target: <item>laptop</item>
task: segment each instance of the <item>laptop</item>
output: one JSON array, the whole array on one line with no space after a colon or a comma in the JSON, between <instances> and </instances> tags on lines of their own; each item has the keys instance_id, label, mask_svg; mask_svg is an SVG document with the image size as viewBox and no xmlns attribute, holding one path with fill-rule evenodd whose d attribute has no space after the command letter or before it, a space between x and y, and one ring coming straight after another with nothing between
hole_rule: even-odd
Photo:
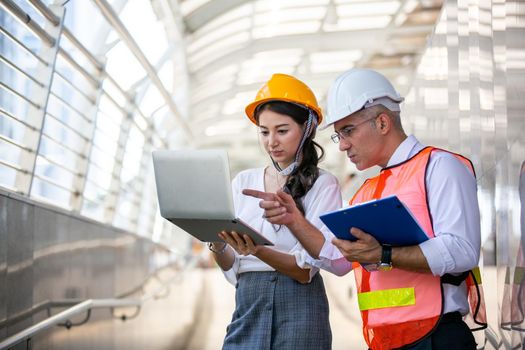
<instances>
[{"instance_id":1,"label":"laptop","mask_svg":"<svg viewBox=\"0 0 525 350\"><path fill-rule=\"evenodd\" d=\"M236 232L249 235L256 244L263 245L274 245L254 229L240 219L235 217L235 213L231 187L228 156L226 150L209 149L207 150L159 150L153 152L153 161L157 193L161 216L203 242L217 242L222 241L217 235L222 230Z\"/></svg>"}]
</instances>

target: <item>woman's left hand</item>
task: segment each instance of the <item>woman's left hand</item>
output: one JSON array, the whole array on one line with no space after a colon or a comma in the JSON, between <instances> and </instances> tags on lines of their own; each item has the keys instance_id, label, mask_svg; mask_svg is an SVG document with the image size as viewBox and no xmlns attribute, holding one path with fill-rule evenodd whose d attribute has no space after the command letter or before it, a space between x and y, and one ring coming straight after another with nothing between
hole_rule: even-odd
<instances>
[{"instance_id":1,"label":"woman's left hand","mask_svg":"<svg viewBox=\"0 0 525 350\"><path fill-rule=\"evenodd\" d=\"M218 236L231 246L238 254L246 256L252 254L256 254L259 246L255 245L252 239L248 235L244 234L240 234L234 231L226 232L228 231L221 231Z\"/></svg>"}]
</instances>

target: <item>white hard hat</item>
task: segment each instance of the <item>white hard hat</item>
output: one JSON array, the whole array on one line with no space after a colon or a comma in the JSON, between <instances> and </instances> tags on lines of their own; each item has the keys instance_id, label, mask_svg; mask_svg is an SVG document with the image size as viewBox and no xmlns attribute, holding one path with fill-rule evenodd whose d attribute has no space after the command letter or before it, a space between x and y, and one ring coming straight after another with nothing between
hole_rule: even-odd
<instances>
[{"instance_id":1,"label":"white hard hat","mask_svg":"<svg viewBox=\"0 0 525 350\"><path fill-rule=\"evenodd\" d=\"M340 75L334 82L330 88L327 98L327 114L325 124L323 129L344 118L364 108L367 108L378 104L382 104L387 108L394 111L399 111L399 105L404 99L394 88L387 78L374 70L366 69L353 68Z\"/></svg>"}]
</instances>

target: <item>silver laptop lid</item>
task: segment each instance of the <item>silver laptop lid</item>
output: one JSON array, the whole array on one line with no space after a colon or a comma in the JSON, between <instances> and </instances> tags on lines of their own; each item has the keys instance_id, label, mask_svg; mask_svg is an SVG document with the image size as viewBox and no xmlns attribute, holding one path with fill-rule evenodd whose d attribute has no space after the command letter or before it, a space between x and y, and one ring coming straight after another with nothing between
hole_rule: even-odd
<instances>
[{"instance_id":1,"label":"silver laptop lid","mask_svg":"<svg viewBox=\"0 0 525 350\"><path fill-rule=\"evenodd\" d=\"M153 152L153 162L161 216L167 219L179 218L184 219L235 219L235 214L231 190L230 175L228 158L226 150L161 150Z\"/></svg>"}]
</instances>

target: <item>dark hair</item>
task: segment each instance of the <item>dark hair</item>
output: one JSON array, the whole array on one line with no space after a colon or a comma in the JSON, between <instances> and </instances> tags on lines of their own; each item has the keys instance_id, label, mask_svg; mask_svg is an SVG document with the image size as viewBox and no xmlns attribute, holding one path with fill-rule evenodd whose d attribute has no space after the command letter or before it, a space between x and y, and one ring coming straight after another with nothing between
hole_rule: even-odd
<instances>
[{"instance_id":1,"label":"dark hair","mask_svg":"<svg viewBox=\"0 0 525 350\"><path fill-rule=\"evenodd\" d=\"M324 149L313 140L315 136L315 129L309 137L305 140L302 150L302 160L298 166L289 176L283 190L291 195L300 211L305 214L301 199L311 188L319 176L319 170L317 166L324 155ZM309 111L305 108L292 103L277 100L265 103L257 107L254 114L257 123L259 123L259 116L264 110L268 110L291 117L297 124L304 126L308 119Z\"/></svg>"}]
</instances>

